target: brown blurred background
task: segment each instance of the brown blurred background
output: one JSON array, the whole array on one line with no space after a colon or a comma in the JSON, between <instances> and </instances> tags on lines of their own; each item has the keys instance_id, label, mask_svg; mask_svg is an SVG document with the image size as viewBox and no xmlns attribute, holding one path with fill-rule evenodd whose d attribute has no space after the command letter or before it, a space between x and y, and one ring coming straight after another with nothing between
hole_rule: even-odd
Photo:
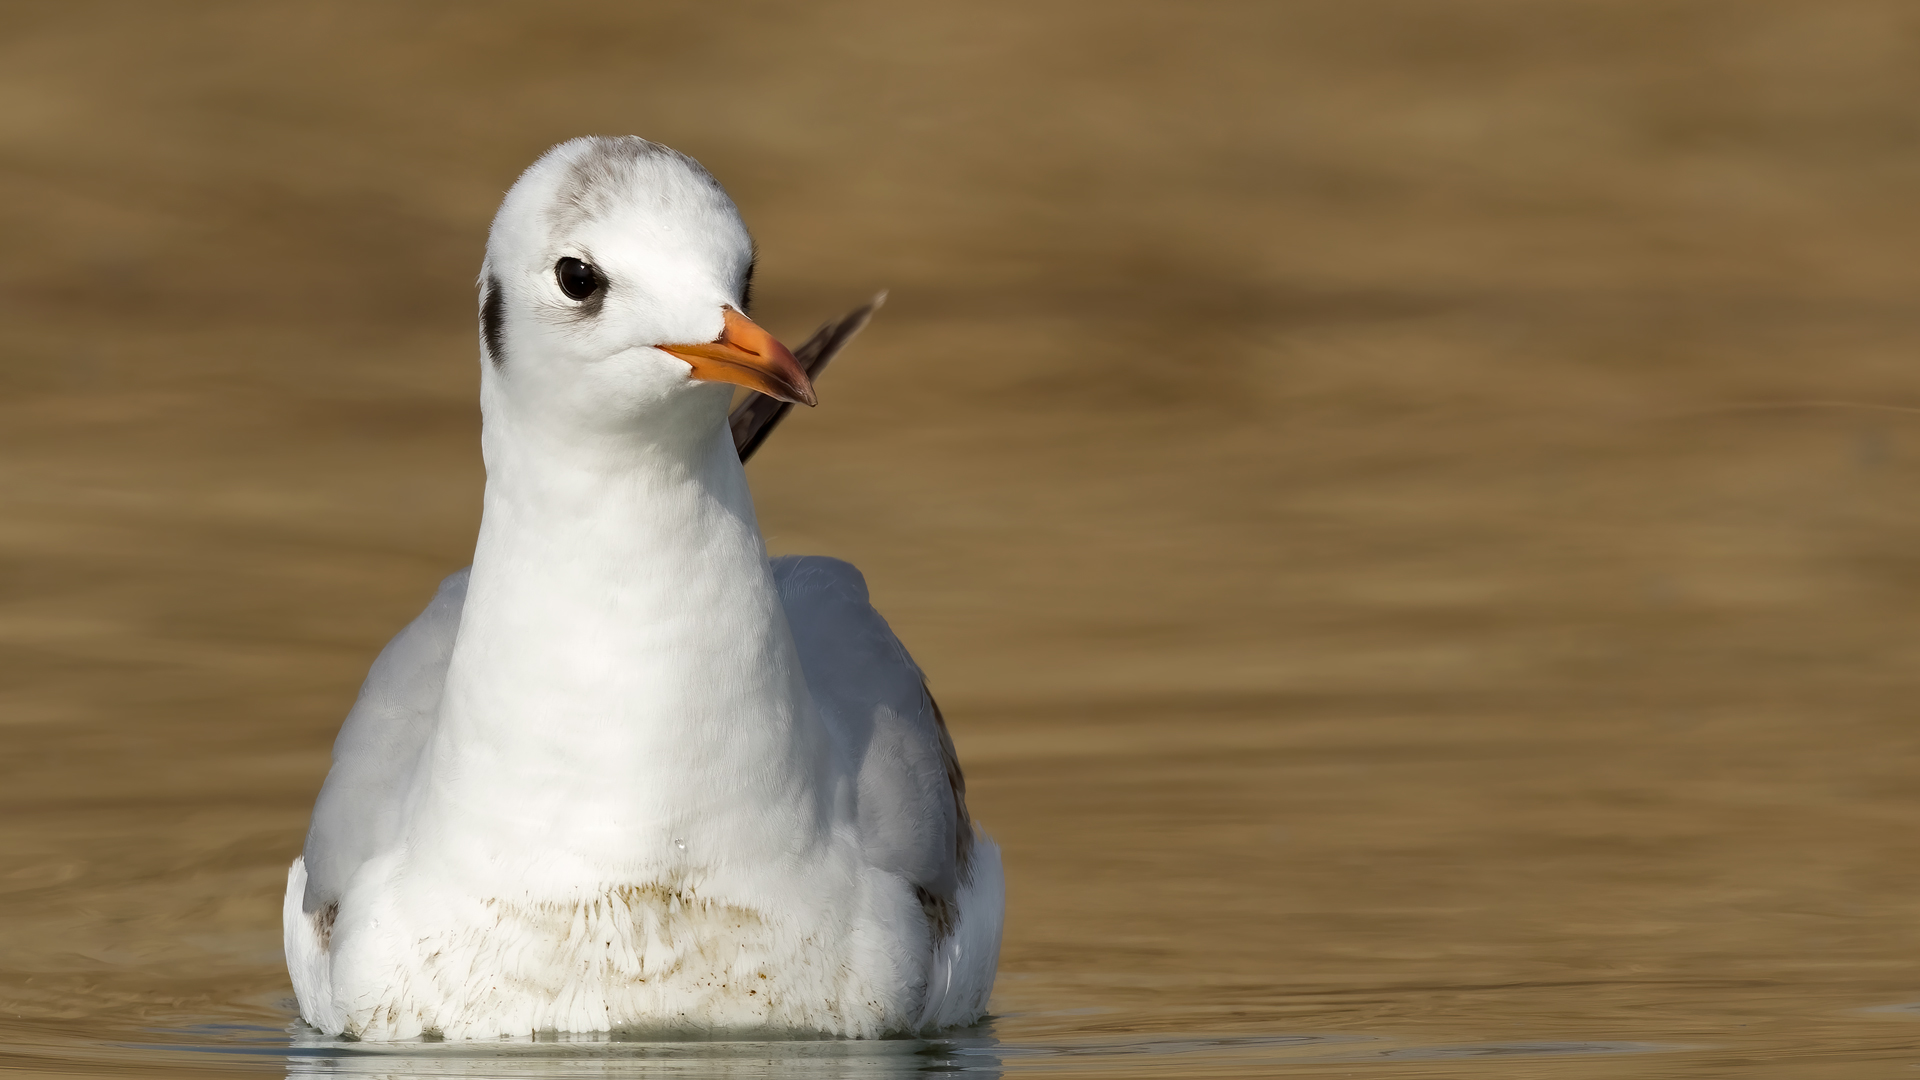
<instances>
[{"instance_id":1,"label":"brown blurred background","mask_svg":"<svg viewBox=\"0 0 1920 1080\"><path fill-rule=\"evenodd\" d=\"M1920 301L1920 7L1896 0L1661 2L1657 0L1275 0L1259 4L6 4L0 10L0 1034L20 1065L55 1070L64 1045L217 1021L285 1025L277 901L339 723L374 652L470 554L480 496L473 278L498 197L544 147L580 133L639 133L697 156L732 190L762 248L756 318L790 343L882 286L892 301L750 469L771 547L849 557L929 672L954 724L977 812L1007 849L1011 907L996 1006L1000 1037L1068 1043L1142 1032L1343 1033L1420 1046L1512 1040L1633 1040L1699 1048L1625 1060L1580 1055L1483 1068L1501 1075L1877 1075L1912 1064L1920 1010L1920 750Z\"/></svg>"}]
</instances>

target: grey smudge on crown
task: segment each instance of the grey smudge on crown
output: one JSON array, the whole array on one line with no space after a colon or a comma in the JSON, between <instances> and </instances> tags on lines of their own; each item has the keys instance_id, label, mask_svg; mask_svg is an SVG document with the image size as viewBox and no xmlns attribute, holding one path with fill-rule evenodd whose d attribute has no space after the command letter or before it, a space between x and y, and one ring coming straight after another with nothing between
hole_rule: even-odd
<instances>
[{"instance_id":1,"label":"grey smudge on crown","mask_svg":"<svg viewBox=\"0 0 1920 1080\"><path fill-rule=\"evenodd\" d=\"M724 199L724 190L718 181L694 159L673 149L636 136L590 136L580 140L588 144L570 163L556 193L550 213L550 224L556 233L564 233L604 212L612 203L628 191L634 175L641 163L665 158L679 162Z\"/></svg>"},{"instance_id":2,"label":"grey smudge on crown","mask_svg":"<svg viewBox=\"0 0 1920 1080\"><path fill-rule=\"evenodd\" d=\"M505 363L504 343L504 303L500 281L496 275L489 274L483 279L481 310L483 348L488 359L498 368Z\"/></svg>"}]
</instances>

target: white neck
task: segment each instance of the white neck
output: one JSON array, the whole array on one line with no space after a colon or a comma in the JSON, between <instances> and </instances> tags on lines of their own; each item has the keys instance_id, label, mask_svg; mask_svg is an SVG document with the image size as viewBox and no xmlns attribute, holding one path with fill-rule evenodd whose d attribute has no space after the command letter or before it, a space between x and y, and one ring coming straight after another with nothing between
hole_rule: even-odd
<instances>
[{"instance_id":1,"label":"white neck","mask_svg":"<svg viewBox=\"0 0 1920 1080\"><path fill-rule=\"evenodd\" d=\"M410 830L463 864L463 872L524 882L529 862L557 889L694 871L716 859L771 852L797 856L826 837L834 794L820 782L828 755L769 568L742 467L723 423L725 394L711 395L712 413L652 433L586 432L516 412L497 391L488 394L483 447L488 469L483 517L463 614L435 734L424 755L408 814Z\"/></svg>"}]
</instances>

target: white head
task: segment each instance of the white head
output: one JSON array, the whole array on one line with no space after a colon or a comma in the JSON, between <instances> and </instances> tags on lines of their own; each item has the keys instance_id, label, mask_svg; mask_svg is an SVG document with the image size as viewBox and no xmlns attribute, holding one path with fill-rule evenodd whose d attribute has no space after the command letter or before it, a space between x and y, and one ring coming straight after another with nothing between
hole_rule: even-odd
<instances>
[{"instance_id":1,"label":"white head","mask_svg":"<svg viewBox=\"0 0 1920 1080\"><path fill-rule=\"evenodd\" d=\"M510 410L518 421L610 434L681 429L694 434L721 422L734 383L789 401L814 403L810 383L790 352L745 317L753 267L753 246L738 211L719 183L692 158L638 137L584 137L558 145L535 162L510 189L493 222L480 281L484 415Z\"/></svg>"}]
</instances>

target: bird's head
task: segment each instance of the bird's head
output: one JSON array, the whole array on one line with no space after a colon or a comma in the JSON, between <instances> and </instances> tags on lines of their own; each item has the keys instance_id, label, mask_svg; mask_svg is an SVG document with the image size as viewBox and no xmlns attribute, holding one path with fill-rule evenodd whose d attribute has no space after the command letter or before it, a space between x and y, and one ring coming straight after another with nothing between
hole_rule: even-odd
<instances>
[{"instance_id":1,"label":"bird's head","mask_svg":"<svg viewBox=\"0 0 1920 1080\"><path fill-rule=\"evenodd\" d=\"M484 398L491 408L503 406L578 428L605 431L704 425L723 415L734 384L787 401L814 404L810 380L789 351L746 316L754 261L753 244L736 207L717 181L692 158L638 137L584 137L560 144L534 163L508 192L493 222L480 282Z\"/></svg>"}]
</instances>

